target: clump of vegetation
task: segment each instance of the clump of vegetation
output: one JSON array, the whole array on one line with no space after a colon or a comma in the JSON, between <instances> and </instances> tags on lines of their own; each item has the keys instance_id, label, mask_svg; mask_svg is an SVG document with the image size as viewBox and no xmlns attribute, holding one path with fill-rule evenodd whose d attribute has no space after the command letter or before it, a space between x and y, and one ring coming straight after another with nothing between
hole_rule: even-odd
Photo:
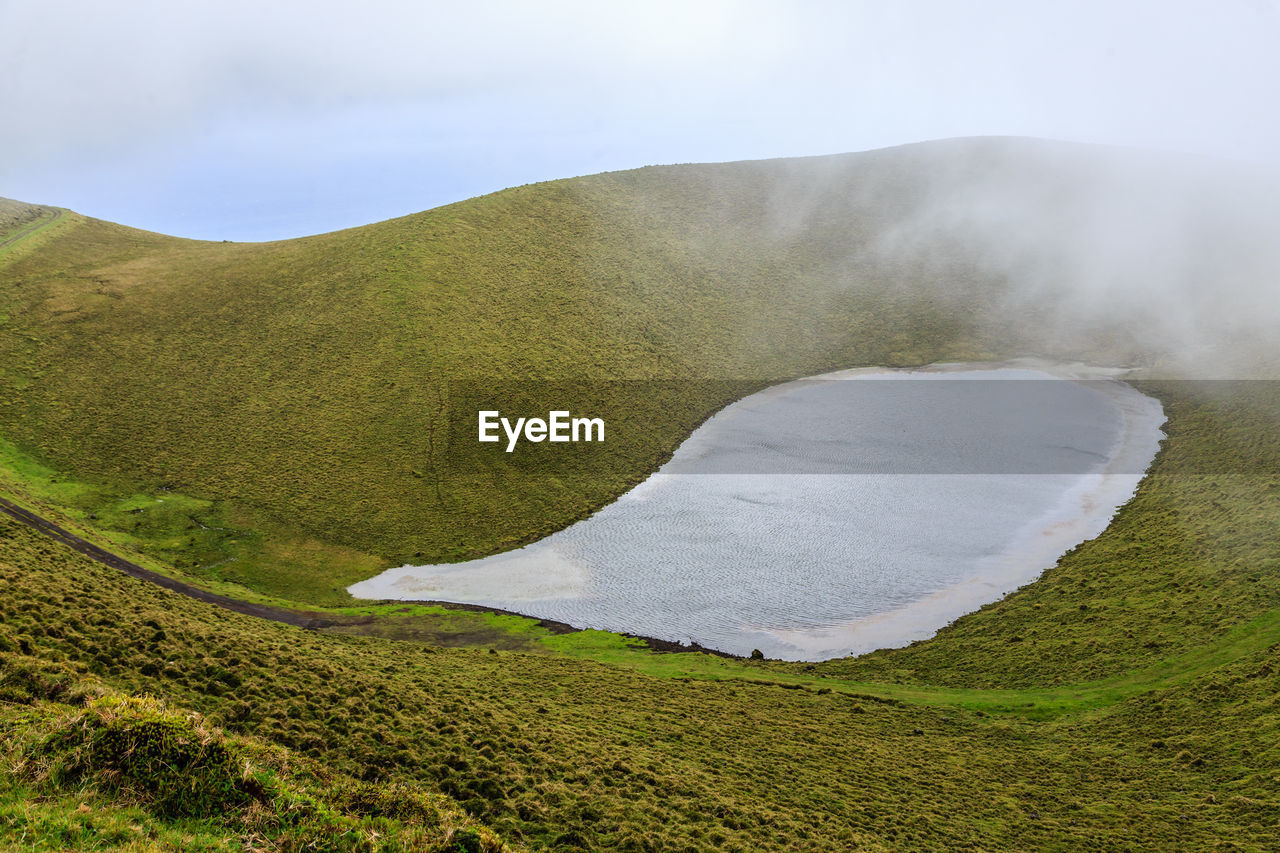
<instances>
[{"instance_id":1,"label":"clump of vegetation","mask_svg":"<svg viewBox=\"0 0 1280 853\"><path fill-rule=\"evenodd\" d=\"M73 799L81 802L73 814L84 815L86 800L113 810L130 809L146 814L153 838L188 832L215 849L238 842L256 850L297 851L318 849L356 853L498 853L510 850L493 832L469 818L448 798L404 783L381 786L335 776L322 765L292 756L287 750L225 733L197 713L177 711L151 695L120 695L99 686L83 693L107 692L76 707L32 697L28 711L0 713L0 728L9 740L9 777L0 783L0 813L29 788L43 799ZM5 655L0 660L1 672L28 671L32 668Z\"/></svg>"},{"instance_id":2,"label":"clump of vegetation","mask_svg":"<svg viewBox=\"0 0 1280 853\"><path fill-rule=\"evenodd\" d=\"M106 696L52 721L52 730L26 753L33 781L58 787L91 784L142 802L163 817L208 817L242 809L252 800L265 801L273 797L272 784L254 770L249 760L217 730L206 726L199 715L174 713L152 696Z\"/></svg>"}]
</instances>

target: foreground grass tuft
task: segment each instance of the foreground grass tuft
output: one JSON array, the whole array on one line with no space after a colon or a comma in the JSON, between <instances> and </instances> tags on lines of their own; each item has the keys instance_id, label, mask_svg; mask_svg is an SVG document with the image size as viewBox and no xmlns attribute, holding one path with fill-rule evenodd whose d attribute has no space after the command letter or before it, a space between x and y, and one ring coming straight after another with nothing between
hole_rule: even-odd
<instances>
[{"instance_id":1,"label":"foreground grass tuft","mask_svg":"<svg viewBox=\"0 0 1280 853\"><path fill-rule=\"evenodd\" d=\"M210 817L245 808L251 800L265 801L272 793L247 760L218 730L208 728L197 714L175 714L154 697L108 696L93 701L88 705L52 722L52 731L27 752L33 782L61 787L90 783L143 803L163 817Z\"/></svg>"},{"instance_id":2,"label":"foreground grass tuft","mask_svg":"<svg viewBox=\"0 0 1280 853\"><path fill-rule=\"evenodd\" d=\"M7 683L36 683L29 675L58 669L84 683L85 705L69 705L28 694L23 708L7 707L0 714L0 727L9 742L9 772L0 783L0 839L30 836L32 847L68 845L81 849L181 849L325 850L367 853L418 851L425 853L496 853L509 850L491 831L472 820L448 798L404 783L382 786L334 775L321 765L242 736L228 736L197 713L177 711L153 696L120 695L56 666L32 666L27 661L0 654L0 670ZM44 681L46 696L66 696L60 682ZM105 826L85 817L120 813ZM118 817L136 815L119 826ZM18 799L34 804L19 809Z\"/></svg>"}]
</instances>

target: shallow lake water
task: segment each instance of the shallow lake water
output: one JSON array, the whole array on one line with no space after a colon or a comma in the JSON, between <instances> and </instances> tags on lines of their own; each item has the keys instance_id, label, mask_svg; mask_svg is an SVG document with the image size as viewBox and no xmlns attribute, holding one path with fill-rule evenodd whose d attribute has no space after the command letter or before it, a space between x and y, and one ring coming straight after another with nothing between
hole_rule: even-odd
<instances>
[{"instance_id":1,"label":"shallow lake water","mask_svg":"<svg viewBox=\"0 0 1280 853\"><path fill-rule=\"evenodd\" d=\"M744 655L758 648L771 658L818 660L907 644L1033 580L1072 546L1102 533L1117 508L1129 499L1158 449L1164 417L1160 404L1095 368L1021 364L1000 366L944 365L918 370L854 370L779 385L727 407L696 430L659 472L593 516L525 548L465 563L395 568L348 588L360 598L453 601L489 606L588 627L689 642Z\"/></svg>"}]
</instances>

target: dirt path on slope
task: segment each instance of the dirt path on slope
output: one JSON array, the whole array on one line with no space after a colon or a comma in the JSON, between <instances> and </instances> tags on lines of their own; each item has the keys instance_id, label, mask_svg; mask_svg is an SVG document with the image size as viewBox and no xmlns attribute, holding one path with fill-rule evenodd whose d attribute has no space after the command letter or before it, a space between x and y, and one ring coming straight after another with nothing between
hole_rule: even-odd
<instances>
[{"instance_id":1,"label":"dirt path on slope","mask_svg":"<svg viewBox=\"0 0 1280 853\"><path fill-rule=\"evenodd\" d=\"M253 603L215 594L142 567L81 538L53 523L5 499L0 497L0 511L103 565L119 570L135 578L149 582L197 600L207 602L237 613L314 630L336 624L320 618L316 615Z\"/></svg>"},{"instance_id":2,"label":"dirt path on slope","mask_svg":"<svg viewBox=\"0 0 1280 853\"><path fill-rule=\"evenodd\" d=\"M359 635L384 636L368 629L368 625L377 621L375 617L357 618L338 621L324 618L324 614L311 613L249 602L213 593L140 566L79 537L36 514L0 496L0 512L63 544L103 565L119 570L130 576L233 612L312 630L337 628L339 633L353 633ZM392 600L379 603L402 606L419 604L439 606L453 610L510 615L536 620L537 624L555 634L572 633L583 630L568 624L488 607L441 601L412 601ZM694 644L686 645L644 636L624 633L626 637L643 640L651 651L661 653L698 652L731 659L740 656ZM436 644L453 645L440 637L432 637ZM492 639L488 638L482 645L493 645ZM406 639L392 635L390 639Z\"/></svg>"},{"instance_id":3,"label":"dirt path on slope","mask_svg":"<svg viewBox=\"0 0 1280 853\"><path fill-rule=\"evenodd\" d=\"M45 220L38 220L29 227L23 230L9 238L0 242L0 249L3 249L51 225L56 222L64 215L65 211L58 208L50 208L54 213L53 219Z\"/></svg>"}]
</instances>

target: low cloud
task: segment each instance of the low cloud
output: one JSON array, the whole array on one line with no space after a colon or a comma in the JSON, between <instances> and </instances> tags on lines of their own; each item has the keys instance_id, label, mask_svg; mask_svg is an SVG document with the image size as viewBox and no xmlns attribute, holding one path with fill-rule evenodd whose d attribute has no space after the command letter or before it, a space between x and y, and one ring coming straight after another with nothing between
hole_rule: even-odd
<instances>
[{"instance_id":1,"label":"low cloud","mask_svg":"<svg viewBox=\"0 0 1280 853\"><path fill-rule=\"evenodd\" d=\"M862 150L923 139L982 134L1032 135L1200 152L1259 161L1280 160L1280 42L1275 3L1085 2L1055 6L1009 2L802 3L718 2L425 4L401 2L164 3L129 0L107 6L52 0L0 6L0 194L69 206L146 227L217 238L283 237L362 221L320 221L315 198L296 189L340 173L338 184L364 186L368 201L349 210L350 216L389 216L526 181L662 162L711 161ZM258 232L245 223L255 204L266 208ZM358 124L375 153L366 157L350 128ZM237 143L256 134L268 140L257 147ZM202 195L199 174L219 190Z\"/></svg>"}]
</instances>

